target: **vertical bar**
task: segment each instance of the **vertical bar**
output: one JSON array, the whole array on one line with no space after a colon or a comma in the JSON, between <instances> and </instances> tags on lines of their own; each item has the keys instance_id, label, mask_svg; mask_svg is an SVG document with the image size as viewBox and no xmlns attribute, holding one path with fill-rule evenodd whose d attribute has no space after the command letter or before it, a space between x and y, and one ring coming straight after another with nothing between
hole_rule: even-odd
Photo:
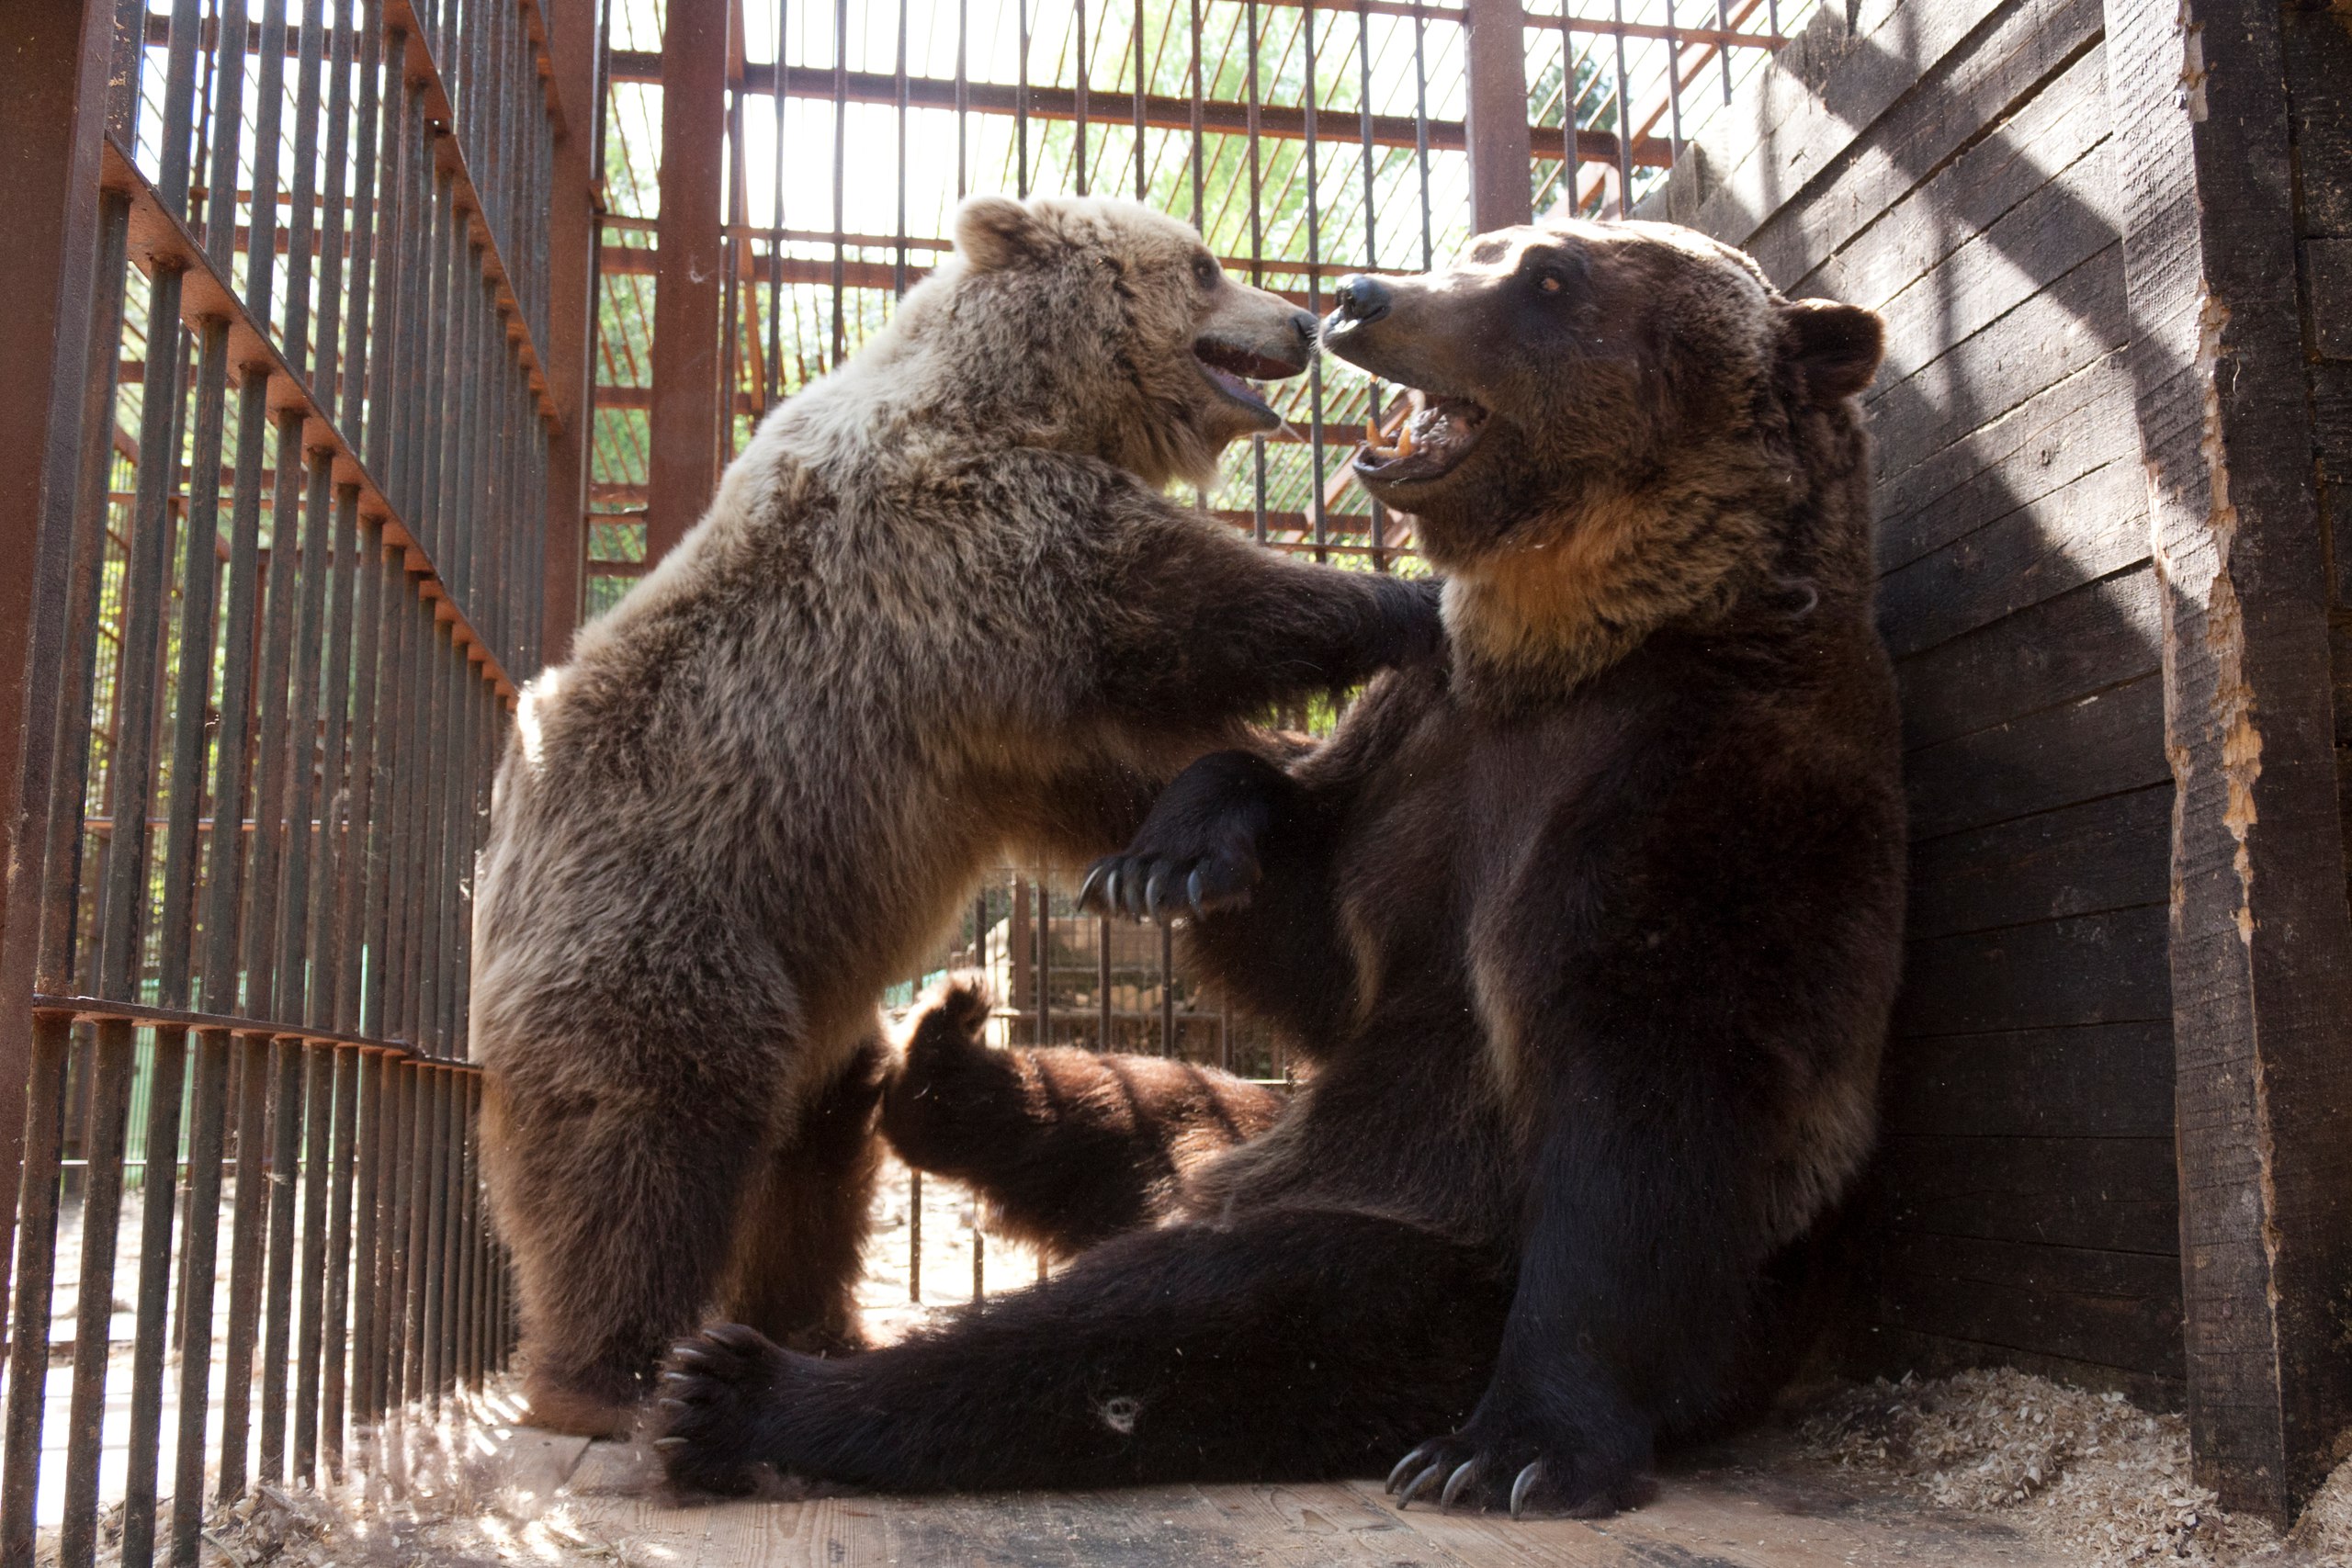
<instances>
[{"instance_id":1,"label":"vertical bar","mask_svg":"<svg viewBox=\"0 0 2352 1568\"><path fill-rule=\"evenodd\" d=\"M215 1495L223 1502L235 1502L246 1488L251 1404L257 1320L259 1316L266 1178L270 1076L268 1039L261 1035L235 1036L238 1086L236 1174L233 1210L229 1310L223 1381L222 1431Z\"/></svg>"},{"instance_id":2,"label":"vertical bar","mask_svg":"<svg viewBox=\"0 0 2352 1568\"><path fill-rule=\"evenodd\" d=\"M1621 220L1630 216L1633 137L1623 0L1612 0L1613 19L1617 25L1613 37L1614 53L1617 135L1617 189L1615 216Z\"/></svg>"},{"instance_id":3,"label":"vertical bar","mask_svg":"<svg viewBox=\"0 0 2352 1568\"><path fill-rule=\"evenodd\" d=\"M1088 195L1088 44L1086 29L1087 0L1072 0L1076 33L1074 104L1073 169L1075 193L1081 197Z\"/></svg>"},{"instance_id":4,"label":"vertical bar","mask_svg":"<svg viewBox=\"0 0 2352 1568\"><path fill-rule=\"evenodd\" d=\"M161 1405L169 1329L168 1306L184 1089L187 1061L187 1032L183 1029L159 1028L154 1031L142 1172L141 1217L120 1556L124 1568L144 1568L152 1562L161 1443Z\"/></svg>"},{"instance_id":5,"label":"vertical bar","mask_svg":"<svg viewBox=\"0 0 2352 1568\"><path fill-rule=\"evenodd\" d=\"M1470 163L1473 231L1481 232L1528 222L1532 215L1531 170L1533 153L1528 122L1523 17L1519 0L1476 0L1464 12L1465 133ZM1625 124L1621 98L1620 125Z\"/></svg>"},{"instance_id":6,"label":"vertical bar","mask_svg":"<svg viewBox=\"0 0 2352 1568\"><path fill-rule=\"evenodd\" d=\"M1112 924L1108 917L1098 917L1096 933L1098 947L1098 1050L1107 1052L1114 1049L1113 997Z\"/></svg>"},{"instance_id":7,"label":"vertical bar","mask_svg":"<svg viewBox=\"0 0 2352 1568\"><path fill-rule=\"evenodd\" d=\"M1172 923L1163 921L1159 924L1159 944L1160 1003L1160 1054L1164 1058L1177 1055L1172 953Z\"/></svg>"},{"instance_id":8,"label":"vertical bar","mask_svg":"<svg viewBox=\"0 0 2352 1568\"><path fill-rule=\"evenodd\" d=\"M317 1452L324 1328L321 1315L324 1304L327 1242L325 1227L334 1107L335 1051L331 1047L305 1043L294 1046L303 1072L304 1134L301 1159L300 1271L299 1292L299 1336L296 1347L296 1384L288 1480L304 1480L314 1475Z\"/></svg>"},{"instance_id":9,"label":"vertical bar","mask_svg":"<svg viewBox=\"0 0 2352 1568\"><path fill-rule=\"evenodd\" d=\"M10 1568L30 1568L34 1561L36 1503L41 1424L46 1389L63 1128L63 1107L71 1030L68 1017L43 1012L33 1017L17 1233L16 1293L10 1323L9 1373L5 1433L5 1470L0 1470L0 1559Z\"/></svg>"},{"instance_id":10,"label":"vertical bar","mask_svg":"<svg viewBox=\"0 0 2352 1568\"><path fill-rule=\"evenodd\" d=\"M350 1418L355 1428L373 1422L376 1412L377 1374L381 1361L377 1337L379 1314L379 1202L380 1158L383 1145L389 1053L364 1049L356 1053L357 1111L355 1143L350 1303Z\"/></svg>"},{"instance_id":11,"label":"vertical bar","mask_svg":"<svg viewBox=\"0 0 2352 1568\"><path fill-rule=\"evenodd\" d=\"M181 1568L195 1568L202 1517L205 1447L214 1312L226 1100L229 1074L229 1036L206 1029L196 1033L194 1087L190 1100L187 1232L182 1244L180 1370L171 1538L171 1561Z\"/></svg>"},{"instance_id":12,"label":"vertical bar","mask_svg":"<svg viewBox=\"0 0 2352 1568\"><path fill-rule=\"evenodd\" d=\"M303 1043L290 1034L282 1034L270 1043L270 1121L268 1264L261 1341L261 1462L255 1479L274 1482L284 1477L287 1449L287 1371L294 1328L294 1204L299 1193L303 1115Z\"/></svg>"},{"instance_id":13,"label":"vertical bar","mask_svg":"<svg viewBox=\"0 0 2352 1568\"><path fill-rule=\"evenodd\" d=\"M662 42L662 143L657 243L664 261L656 282L647 525L648 564L662 558L698 518L715 486L720 411L715 355L718 348L719 276L724 258L720 228L720 152L725 123L728 0L669 0Z\"/></svg>"},{"instance_id":14,"label":"vertical bar","mask_svg":"<svg viewBox=\"0 0 2352 1568\"><path fill-rule=\"evenodd\" d=\"M337 1046L334 1050L334 1121L324 1292L322 1400L318 1432L319 1456L323 1475L329 1482L341 1479L348 1379L348 1326L351 1321L354 1181L356 1161L356 1139L372 1131L360 1121L357 1105L365 1055L357 1046Z\"/></svg>"},{"instance_id":15,"label":"vertical bar","mask_svg":"<svg viewBox=\"0 0 2352 1568\"><path fill-rule=\"evenodd\" d=\"M848 0L835 0L832 161L831 176L831 343L828 368L838 368L848 354L844 312L845 263L845 147L847 132L847 53Z\"/></svg>"},{"instance_id":16,"label":"vertical bar","mask_svg":"<svg viewBox=\"0 0 2352 1568\"><path fill-rule=\"evenodd\" d=\"M61 1568L88 1568L95 1559L102 1433L128 1111L135 1064L133 1032L129 1022L108 1020L96 1026L82 1221L83 1241L67 1429L65 1485L59 1539Z\"/></svg>"},{"instance_id":17,"label":"vertical bar","mask_svg":"<svg viewBox=\"0 0 2352 1568\"><path fill-rule=\"evenodd\" d=\"M1030 39L1029 0L1016 0L1016 85L1015 108L1016 196L1024 198L1029 195L1028 120ZM842 0L837 0L837 13L841 8Z\"/></svg>"}]
</instances>

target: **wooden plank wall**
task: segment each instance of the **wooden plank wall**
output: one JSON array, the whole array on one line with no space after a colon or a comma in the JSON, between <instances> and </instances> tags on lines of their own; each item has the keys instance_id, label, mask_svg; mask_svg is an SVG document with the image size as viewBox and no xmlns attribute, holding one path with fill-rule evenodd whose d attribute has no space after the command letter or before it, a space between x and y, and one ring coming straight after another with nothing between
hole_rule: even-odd
<instances>
[{"instance_id":1,"label":"wooden plank wall","mask_svg":"<svg viewBox=\"0 0 2352 1568\"><path fill-rule=\"evenodd\" d=\"M2323 522L2333 546L2332 626L2336 689L2336 742L2348 843L2352 841L2352 8L2311 4L2284 10L2285 56L2296 156L2297 231L2305 346L2314 424L2315 464Z\"/></svg>"},{"instance_id":2,"label":"wooden plank wall","mask_svg":"<svg viewBox=\"0 0 2352 1568\"><path fill-rule=\"evenodd\" d=\"M1883 1151L1872 1179L1852 1369L1885 1372L2006 1362L2177 1408L2183 1378L2167 918L2172 784L2164 747L2160 618L2130 370L2099 0L1865 0L1824 13L1684 159L1645 214L1690 223L1752 252L1784 292L1868 304L1888 319L1889 358L1867 401L1877 446L1882 625L1900 673L1914 840L1906 977L1885 1068Z\"/></svg>"}]
</instances>

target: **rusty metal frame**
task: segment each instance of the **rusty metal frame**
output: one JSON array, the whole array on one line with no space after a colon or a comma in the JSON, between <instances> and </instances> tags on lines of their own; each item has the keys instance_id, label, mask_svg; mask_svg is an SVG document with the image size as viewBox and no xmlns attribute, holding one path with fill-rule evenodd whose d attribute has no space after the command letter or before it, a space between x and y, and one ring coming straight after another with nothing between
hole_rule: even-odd
<instances>
[{"instance_id":1,"label":"rusty metal frame","mask_svg":"<svg viewBox=\"0 0 2352 1568\"><path fill-rule=\"evenodd\" d=\"M441 1398L503 1368L513 1342L501 1258L474 1190L475 1071L465 1063L468 887L509 705L566 616L548 616L548 509L576 523L579 483L550 482L560 438L585 423L586 192L553 201L560 141L583 183L590 120L569 127L559 68L585 108L598 41L586 4L506 0L45 0L33 42L0 67L35 72L20 102L56 100L31 155L0 175L15 209L37 213L0 266L13 296L55 302L0 319L0 350L41 453L9 518L28 533L0 563L0 611L21 607L30 634L1 656L0 774L13 802L0 1014L0 1107L15 1145L9 1401L0 1437L0 1565L30 1563L43 1426L63 1422L62 1562L94 1561L118 1230L141 1183L121 1561L196 1562L208 1497L339 1470L352 1435L408 1397ZM44 1393L61 1221L78 1207L84 1237L71 1393L53 1410ZM569 272L551 266L551 209L570 212ZM208 1384L228 1359L219 1438L208 1432ZM175 1380L164 1354L175 1327L187 1349Z\"/></svg>"}]
</instances>

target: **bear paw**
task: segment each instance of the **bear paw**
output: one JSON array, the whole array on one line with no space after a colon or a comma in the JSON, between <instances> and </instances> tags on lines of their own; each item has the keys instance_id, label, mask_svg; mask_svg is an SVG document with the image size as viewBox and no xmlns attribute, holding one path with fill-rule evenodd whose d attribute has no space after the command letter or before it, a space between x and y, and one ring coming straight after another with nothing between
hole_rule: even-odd
<instances>
[{"instance_id":1,"label":"bear paw","mask_svg":"<svg viewBox=\"0 0 2352 1568\"><path fill-rule=\"evenodd\" d=\"M931 1040L945 1044L947 1035L961 1044L979 1044L995 1001L987 975L977 969L951 972L920 1005L910 1049Z\"/></svg>"},{"instance_id":2,"label":"bear paw","mask_svg":"<svg viewBox=\"0 0 2352 1568\"><path fill-rule=\"evenodd\" d=\"M732 1324L718 1325L674 1345L656 1404L662 1417L654 1446L673 1486L724 1495L742 1495L764 1489L783 1470L772 1425L788 1404L804 1358L780 1348L752 1328Z\"/></svg>"},{"instance_id":3,"label":"bear paw","mask_svg":"<svg viewBox=\"0 0 2352 1568\"><path fill-rule=\"evenodd\" d=\"M1098 915L1161 919L1189 912L1193 919L1247 904L1262 875L1260 848L1272 824L1276 801L1286 797L1292 786L1273 765L1247 751L1211 753L1187 767L1161 794L1126 849L1094 862L1075 900L1080 908Z\"/></svg>"},{"instance_id":4,"label":"bear paw","mask_svg":"<svg viewBox=\"0 0 2352 1568\"><path fill-rule=\"evenodd\" d=\"M1475 1419L1471 1428L1419 1445L1399 1461L1387 1478L1386 1492L1396 1495L1400 1512L1417 1499L1434 1502L1446 1512L1458 1504L1481 1510L1507 1504L1514 1519L1532 1512L1593 1519L1639 1506L1655 1496L1657 1485L1638 1461L1577 1443L1548 1443L1481 1433Z\"/></svg>"}]
</instances>

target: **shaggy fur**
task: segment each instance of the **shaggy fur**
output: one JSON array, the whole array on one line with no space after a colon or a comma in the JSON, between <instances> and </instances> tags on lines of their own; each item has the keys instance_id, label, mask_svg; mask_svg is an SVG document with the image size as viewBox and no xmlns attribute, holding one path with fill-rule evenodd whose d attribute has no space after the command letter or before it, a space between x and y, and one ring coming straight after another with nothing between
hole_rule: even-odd
<instances>
[{"instance_id":1,"label":"shaggy fur","mask_svg":"<svg viewBox=\"0 0 2352 1568\"><path fill-rule=\"evenodd\" d=\"M1212 1156L1268 1129L1286 1104L1280 1090L1176 1060L1066 1047L989 1049L981 1039L989 1006L984 980L962 976L920 1014L882 1104L881 1130L908 1166L968 1183L989 1202L992 1229L1063 1259L1124 1232L1153 1224L1176 1212L1184 1176Z\"/></svg>"},{"instance_id":2,"label":"shaggy fur","mask_svg":"<svg viewBox=\"0 0 2352 1568\"><path fill-rule=\"evenodd\" d=\"M478 892L472 1054L489 1071L484 1169L518 1276L532 1419L575 1432L620 1431L662 1349L713 1303L802 1349L836 1350L859 1342L851 1287L867 1200L874 1089L854 1055L874 1030L876 995L942 938L985 866L1006 854L1082 860L1125 842L1158 784L1203 750L1248 739L1244 719L1441 646L1432 592L1281 559L1159 493L1173 478L1204 479L1227 440L1277 421L1229 372L1291 375L1310 356L1313 319L1222 276L1191 229L1124 202L979 199L958 215L959 256L910 293L884 333L763 423L697 528L527 693L498 783Z\"/></svg>"},{"instance_id":3,"label":"shaggy fur","mask_svg":"<svg viewBox=\"0 0 2352 1568\"><path fill-rule=\"evenodd\" d=\"M696 1487L740 1490L766 1472L888 1487L1071 1486L1219 1477L1272 1480L1390 1470L1405 1498L1602 1513L1639 1499L1657 1441L1708 1430L1773 1371L1796 1329L1786 1283L1871 1146L1878 1057L1897 976L1904 841L1894 682L1871 621L1866 448L1850 400L1876 367L1880 327L1868 311L1778 298L1746 256L1670 226L1580 223L1485 235L1449 274L1344 286L1326 342L1340 355L1429 395L1397 452L1359 454L1358 473L1385 503L1413 514L1447 588L1453 662L1378 682L1322 750L1287 769L1238 751L1203 760L1173 784L1095 888L1125 908L1194 879L1222 909L1193 923L1193 958L1317 1065L1275 1127L1198 1170L1176 1221L1107 1242L1044 1283L853 1362L820 1363L730 1327L681 1347L667 1450L671 1475Z\"/></svg>"}]
</instances>

